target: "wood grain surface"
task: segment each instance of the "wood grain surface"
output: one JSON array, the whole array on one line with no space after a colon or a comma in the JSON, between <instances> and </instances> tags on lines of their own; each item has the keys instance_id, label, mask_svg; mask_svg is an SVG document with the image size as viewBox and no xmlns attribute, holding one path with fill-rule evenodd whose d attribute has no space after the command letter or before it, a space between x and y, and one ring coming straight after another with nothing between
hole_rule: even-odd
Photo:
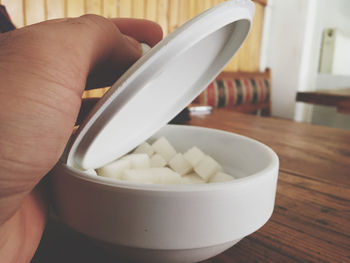
<instances>
[{"instance_id":1,"label":"wood grain surface","mask_svg":"<svg viewBox=\"0 0 350 263\"><path fill-rule=\"evenodd\" d=\"M344 88L340 89L326 90L322 90L303 92L298 92L296 97L296 101L308 103L315 104L319 105L332 106L336 107L338 112L348 114L350 114L350 88Z\"/></svg>"},{"instance_id":2,"label":"wood grain surface","mask_svg":"<svg viewBox=\"0 0 350 263\"><path fill-rule=\"evenodd\" d=\"M350 142L350 132L343 130L293 122L286 120L245 115L219 110L210 115L199 118L193 118L190 124L214 128L218 128L248 136L264 143L272 148L280 158L280 169L275 208L273 215L266 225L252 235L247 237L228 251L216 257L205 262L344 262L350 262Z\"/></svg>"},{"instance_id":3,"label":"wood grain surface","mask_svg":"<svg viewBox=\"0 0 350 263\"><path fill-rule=\"evenodd\" d=\"M238 263L262 262L266 263L313 262L350 262L350 135L349 131L294 122L287 120L246 115L216 108L211 115L193 117L189 124L225 130L247 136L259 140L272 148L280 158L280 169L274 213L268 222L260 229L244 239L227 251L211 259L204 261L206 263ZM123 262L100 248L83 236L70 230L54 221L50 221L38 251L32 262Z\"/></svg>"}]
</instances>

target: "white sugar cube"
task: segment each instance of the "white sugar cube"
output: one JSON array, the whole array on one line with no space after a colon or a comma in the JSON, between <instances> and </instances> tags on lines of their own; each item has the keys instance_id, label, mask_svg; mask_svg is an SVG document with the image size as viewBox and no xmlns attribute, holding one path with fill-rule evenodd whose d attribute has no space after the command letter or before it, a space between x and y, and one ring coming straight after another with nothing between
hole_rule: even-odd
<instances>
[{"instance_id":1,"label":"white sugar cube","mask_svg":"<svg viewBox=\"0 0 350 263\"><path fill-rule=\"evenodd\" d=\"M122 174L126 169L130 169L130 160L126 160L120 159L122 160L117 160L98 169L97 170L98 175L112 178L119 179Z\"/></svg>"},{"instance_id":2,"label":"white sugar cube","mask_svg":"<svg viewBox=\"0 0 350 263\"><path fill-rule=\"evenodd\" d=\"M169 165L173 170L181 175L183 175L189 173L193 168L191 164L184 158L183 154L179 153L178 153L169 161Z\"/></svg>"},{"instance_id":3,"label":"white sugar cube","mask_svg":"<svg viewBox=\"0 0 350 263\"><path fill-rule=\"evenodd\" d=\"M184 158L194 167L202 160L205 155L201 150L194 146L186 152L184 154Z\"/></svg>"},{"instance_id":4,"label":"white sugar cube","mask_svg":"<svg viewBox=\"0 0 350 263\"><path fill-rule=\"evenodd\" d=\"M124 156L117 160L96 170L90 169L82 172L89 174L96 174L107 177L133 182L149 184L198 184L229 181L235 178L225 173L220 165L211 157L207 155L195 146L186 151L184 154L178 153L165 137L161 137L151 145L145 142L136 147L132 153Z\"/></svg>"},{"instance_id":5,"label":"white sugar cube","mask_svg":"<svg viewBox=\"0 0 350 263\"><path fill-rule=\"evenodd\" d=\"M168 168L152 168L152 170L156 171L154 172L158 174L158 183L161 184L179 184L181 179L181 177L179 174ZM155 169L157 169L157 170L153 170Z\"/></svg>"},{"instance_id":6,"label":"white sugar cube","mask_svg":"<svg viewBox=\"0 0 350 263\"><path fill-rule=\"evenodd\" d=\"M187 174L181 177L181 184L202 184L207 183L204 180L195 173L190 173L192 174Z\"/></svg>"},{"instance_id":7,"label":"white sugar cube","mask_svg":"<svg viewBox=\"0 0 350 263\"><path fill-rule=\"evenodd\" d=\"M217 172L216 174L212 176L209 180L210 183L217 182L222 182L234 180L235 178L232 176L222 172Z\"/></svg>"},{"instance_id":8,"label":"white sugar cube","mask_svg":"<svg viewBox=\"0 0 350 263\"><path fill-rule=\"evenodd\" d=\"M156 180L155 176L153 176L152 171L151 173L150 169L128 169L130 170L125 170L122 175L121 178L123 180L134 182L151 184L155 182Z\"/></svg>"},{"instance_id":9,"label":"white sugar cube","mask_svg":"<svg viewBox=\"0 0 350 263\"><path fill-rule=\"evenodd\" d=\"M149 143L145 142L141 144L133 151L133 153L138 154L142 154L142 153L146 154L150 157L152 156L154 152L153 148Z\"/></svg>"},{"instance_id":10,"label":"white sugar cube","mask_svg":"<svg viewBox=\"0 0 350 263\"><path fill-rule=\"evenodd\" d=\"M151 167L164 167L167 163L163 157L159 154L155 154L150 157L150 163Z\"/></svg>"},{"instance_id":11,"label":"white sugar cube","mask_svg":"<svg viewBox=\"0 0 350 263\"><path fill-rule=\"evenodd\" d=\"M92 175L97 175L97 172L93 169L91 168L87 170L82 171L84 172L84 173Z\"/></svg>"},{"instance_id":12,"label":"white sugar cube","mask_svg":"<svg viewBox=\"0 0 350 263\"><path fill-rule=\"evenodd\" d=\"M150 164L149 156L147 154L143 153L139 154L130 154L125 156L120 160L126 160L130 161L130 168L133 169L140 169L149 168L151 167Z\"/></svg>"},{"instance_id":13,"label":"white sugar cube","mask_svg":"<svg viewBox=\"0 0 350 263\"><path fill-rule=\"evenodd\" d=\"M195 167L194 169L197 174L203 179L206 181L208 181L210 177L222 169L220 165L211 157L207 155L202 158L202 159Z\"/></svg>"},{"instance_id":14,"label":"white sugar cube","mask_svg":"<svg viewBox=\"0 0 350 263\"><path fill-rule=\"evenodd\" d=\"M160 154L168 163L176 154L176 151L172 145L163 137L161 137L152 144L152 146L156 153Z\"/></svg>"},{"instance_id":15,"label":"white sugar cube","mask_svg":"<svg viewBox=\"0 0 350 263\"><path fill-rule=\"evenodd\" d=\"M176 184L180 183L180 179L181 179L180 175L168 168L151 168L149 169L135 169L125 170L121 178L124 180L141 183L156 184Z\"/></svg>"}]
</instances>

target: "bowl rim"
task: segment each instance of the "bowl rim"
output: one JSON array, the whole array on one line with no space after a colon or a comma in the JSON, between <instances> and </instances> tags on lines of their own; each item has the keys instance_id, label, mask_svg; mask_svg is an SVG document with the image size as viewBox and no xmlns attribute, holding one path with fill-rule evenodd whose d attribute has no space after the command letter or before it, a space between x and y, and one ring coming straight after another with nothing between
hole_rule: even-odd
<instances>
[{"instance_id":1,"label":"bowl rim","mask_svg":"<svg viewBox=\"0 0 350 263\"><path fill-rule=\"evenodd\" d=\"M65 170L67 174L79 180L113 188L114 189L125 189L132 190L151 191L164 192L162 191L171 192L187 192L210 191L221 190L235 186L239 186L250 183L251 181L268 176L270 172L276 171L278 175L279 163L279 159L276 153L268 146L256 140L246 136L223 130L197 126L183 125L175 125L169 124L161 128L168 127L186 129L191 129L219 133L239 138L256 144L260 147L265 150L266 154L268 154L271 160L268 165L258 172L242 178L237 178L234 180L226 182L217 182L205 184L150 184L131 182L105 177L88 174L76 168L70 166L61 159L57 164L57 165Z\"/></svg>"}]
</instances>

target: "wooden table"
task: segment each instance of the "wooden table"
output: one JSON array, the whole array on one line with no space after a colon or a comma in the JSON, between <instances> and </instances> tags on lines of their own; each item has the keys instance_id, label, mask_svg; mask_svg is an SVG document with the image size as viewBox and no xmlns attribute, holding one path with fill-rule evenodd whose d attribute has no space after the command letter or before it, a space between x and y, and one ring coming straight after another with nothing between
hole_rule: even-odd
<instances>
[{"instance_id":1,"label":"wooden table","mask_svg":"<svg viewBox=\"0 0 350 263\"><path fill-rule=\"evenodd\" d=\"M193 117L189 124L220 129L242 134L261 141L275 150L280 159L280 169L275 208L274 212L271 218L261 229L240 241L237 245L217 256L203 262L207 263L262 262L286 263L293 262L350 262L350 131L293 122L286 120L245 115L224 110L215 110L211 115ZM102 250L83 236L67 229L63 226L54 222L50 222L33 262L123 262Z\"/></svg>"},{"instance_id":2,"label":"wooden table","mask_svg":"<svg viewBox=\"0 0 350 263\"><path fill-rule=\"evenodd\" d=\"M309 103L328 106L334 106L336 107L338 112L350 114L350 88L343 88L345 89L325 90L321 90L310 92L298 92L296 97L296 101Z\"/></svg>"}]
</instances>

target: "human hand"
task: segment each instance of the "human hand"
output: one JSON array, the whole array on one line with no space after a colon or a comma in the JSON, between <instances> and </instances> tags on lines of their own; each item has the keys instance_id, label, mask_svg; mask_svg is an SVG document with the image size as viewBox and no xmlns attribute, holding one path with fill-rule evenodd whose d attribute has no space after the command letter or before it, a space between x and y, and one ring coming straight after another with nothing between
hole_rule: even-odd
<instances>
[{"instance_id":1,"label":"human hand","mask_svg":"<svg viewBox=\"0 0 350 263\"><path fill-rule=\"evenodd\" d=\"M128 19L114 19L110 20L94 15L87 15L79 18L51 20L0 35L0 233L0 262L29 262L38 246L46 222L47 208L37 184L57 162L70 136L80 108L82 93L85 87L93 88L111 85L122 73L140 57L141 51L138 41L153 46L162 38L161 28L151 21Z\"/></svg>"}]
</instances>

